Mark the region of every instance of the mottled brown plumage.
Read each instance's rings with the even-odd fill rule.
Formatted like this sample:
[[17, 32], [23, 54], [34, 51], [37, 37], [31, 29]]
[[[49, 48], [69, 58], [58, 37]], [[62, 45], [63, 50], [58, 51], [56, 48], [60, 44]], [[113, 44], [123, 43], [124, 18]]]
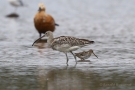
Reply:
[[68, 63], [68, 59], [69, 61], [67, 54], [67, 53], [71, 53], [74, 57], [76, 61], [76, 58], [72, 51], [74, 51], [78, 49], [87, 45], [92, 44], [95, 42], [93, 41], [88, 40], [84, 39], [81, 39], [73, 37], [67, 36], [62, 36], [55, 38], [53, 37], [53, 33], [50, 31], [48, 31], [44, 34], [46, 35], [44, 35], [40, 38], [35, 41], [32, 45], [33, 46], [35, 42], [36, 42], [42, 38], [46, 36], [48, 37], [47, 42], [50, 47], [54, 50], [55, 50], [65, 53], [65, 54], [67, 58], [67, 65]]
[[39, 10], [35, 16], [34, 19], [34, 24], [36, 29], [39, 33], [40, 37], [42, 36], [40, 35], [46, 33], [46, 31], [52, 31], [52, 33], [55, 29], [56, 28], [54, 27], [59, 25], [55, 23], [55, 21], [52, 16], [46, 13], [45, 10], [46, 12], [44, 4], [40, 3], [42, 4], [39, 4]]
[[90, 50], [77, 53], [75, 53], [76, 56], [82, 60], [88, 59], [91, 55], [92, 53], [98, 58], [95, 54], [91, 48]]
[[[90, 41], [85, 39], [81, 39], [73, 37], [67, 36], [59, 36], [61, 37], [53, 38], [53, 40], [50, 45], [54, 50], [58, 47], [73, 47], [77, 46], [77, 48], [73, 48], [76, 50], [89, 44], [93, 44], [94, 42], [95, 41]], [[67, 52], [68, 52], [68, 51], [67, 50]]]

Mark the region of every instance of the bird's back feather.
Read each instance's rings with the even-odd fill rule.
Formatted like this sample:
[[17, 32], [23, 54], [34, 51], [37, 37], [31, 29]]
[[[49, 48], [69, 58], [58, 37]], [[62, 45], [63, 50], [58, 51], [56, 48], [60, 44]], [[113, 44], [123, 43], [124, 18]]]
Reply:
[[57, 45], [68, 44], [70, 46], [84, 46], [88, 44], [93, 44], [94, 42], [95, 41], [90, 41], [85, 39], [81, 39], [73, 37], [66, 36], [63, 36], [55, 38], [54, 39], [51, 45], [52, 47], [56, 45], [57, 43]]

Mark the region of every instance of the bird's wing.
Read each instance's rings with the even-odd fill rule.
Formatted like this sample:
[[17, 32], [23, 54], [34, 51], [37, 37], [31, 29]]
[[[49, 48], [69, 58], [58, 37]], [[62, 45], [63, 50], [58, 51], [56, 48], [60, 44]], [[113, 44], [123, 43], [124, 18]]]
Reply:
[[56, 23], [54, 19], [51, 15], [47, 14], [48, 19], [49, 17], [48, 21], [50, 22], [51, 20], [52, 24], [54, 24], [55, 26], [59, 26], [60, 25]]
[[55, 20], [54, 19], [51, 15], [47, 14], [46, 15], [47, 19], [46, 17], [46, 22], [52, 22], [50, 23], [55, 24]]
[[87, 44], [91, 44], [95, 42], [94, 41], [90, 41], [85, 39], [81, 39], [73, 37], [66, 36], [63, 36], [55, 38], [54, 39], [51, 45], [53, 46], [57, 44], [68, 44], [70, 46], [83, 46]]

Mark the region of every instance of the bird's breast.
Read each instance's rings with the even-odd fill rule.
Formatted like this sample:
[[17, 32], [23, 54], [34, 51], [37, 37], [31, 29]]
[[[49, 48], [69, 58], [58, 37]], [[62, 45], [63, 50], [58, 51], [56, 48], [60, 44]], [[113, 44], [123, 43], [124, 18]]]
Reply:
[[57, 45], [53, 45], [52, 49], [53, 48], [55, 50], [62, 52], [67, 52], [74, 51], [80, 48], [81, 47], [76, 46], [72, 46], [68, 44], [60, 44], [62, 45], [59, 44]]

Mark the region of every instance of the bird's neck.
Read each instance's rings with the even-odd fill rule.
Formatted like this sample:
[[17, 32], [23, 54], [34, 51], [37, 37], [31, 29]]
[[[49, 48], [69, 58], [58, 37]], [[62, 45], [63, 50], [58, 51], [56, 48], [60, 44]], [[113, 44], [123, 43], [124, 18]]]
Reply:
[[45, 13], [45, 10], [41, 10], [37, 12], [41, 13], [43, 13], [41, 12]]
[[50, 35], [48, 38], [47, 42], [50, 47], [52, 43], [54, 38], [53, 39], [53, 35]]

